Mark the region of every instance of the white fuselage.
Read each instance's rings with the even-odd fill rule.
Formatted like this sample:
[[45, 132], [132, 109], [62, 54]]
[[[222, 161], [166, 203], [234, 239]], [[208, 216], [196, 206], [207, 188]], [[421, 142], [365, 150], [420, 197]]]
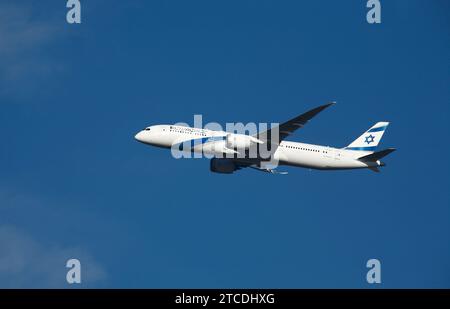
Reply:
[[[372, 152], [366, 151], [361, 151], [349, 150], [317, 145], [287, 141], [282, 141], [272, 157], [282, 165], [286, 165], [317, 169], [352, 169], [382, 166], [380, 161], [372, 162], [363, 162], [357, 159]], [[201, 142], [193, 144], [192, 151], [197, 152], [202, 152], [206, 154], [215, 155], [226, 153], [224, 137], [231, 134], [227, 132], [171, 125], [156, 125], [147, 128], [139, 132], [135, 137], [140, 142], [151, 145], [166, 148], [170, 148], [183, 142], [197, 140]]]

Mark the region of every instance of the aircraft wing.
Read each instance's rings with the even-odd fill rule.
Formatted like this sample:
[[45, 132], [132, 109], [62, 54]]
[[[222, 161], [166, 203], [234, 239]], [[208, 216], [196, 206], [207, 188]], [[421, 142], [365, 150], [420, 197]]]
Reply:
[[[317, 107], [290, 120], [266, 131], [261, 132], [253, 136], [257, 138], [264, 143], [268, 143], [270, 148], [270, 152], [273, 154], [278, 147], [280, 142], [293, 133], [299, 128], [303, 127], [307, 122], [323, 110], [336, 103], [333, 102]], [[231, 159], [235, 165], [235, 171], [240, 169], [249, 167], [261, 171], [276, 174], [284, 174], [287, 172], [280, 172], [274, 169], [260, 166], [261, 161], [267, 161], [265, 160], [261, 160], [261, 158], [242, 160], [236, 159]], [[271, 145], [271, 138], [272, 134], [276, 134], [280, 134], [278, 139], [274, 138], [277, 144]], [[217, 160], [224, 160], [222, 159], [214, 159]]]
[[[271, 137], [273, 133], [278, 131], [279, 137], [278, 139], [274, 138], [274, 140], [280, 142], [293, 133], [298, 129], [303, 127], [307, 122], [323, 110], [334, 104], [336, 104], [333, 102], [317, 107], [292, 119], [266, 131], [258, 133], [258, 139], [263, 142], [271, 144]], [[273, 152], [279, 146], [277, 145], [273, 145], [274, 147]]]

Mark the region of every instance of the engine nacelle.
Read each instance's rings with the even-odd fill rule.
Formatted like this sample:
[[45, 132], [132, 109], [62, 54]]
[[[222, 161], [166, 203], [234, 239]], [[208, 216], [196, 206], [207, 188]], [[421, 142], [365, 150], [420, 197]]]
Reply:
[[210, 162], [210, 170], [213, 172], [226, 174], [230, 174], [237, 170], [236, 164], [231, 160], [223, 158], [220, 159], [216, 158], [212, 158]]
[[230, 149], [238, 149], [245, 150], [249, 149], [252, 145], [252, 144], [261, 143], [263, 143], [256, 138], [248, 135], [236, 134], [228, 134], [226, 137], [226, 147]]

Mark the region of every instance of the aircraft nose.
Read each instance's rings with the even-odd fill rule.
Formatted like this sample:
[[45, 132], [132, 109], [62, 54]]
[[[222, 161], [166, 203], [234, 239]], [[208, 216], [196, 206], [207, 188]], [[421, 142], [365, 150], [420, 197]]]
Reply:
[[143, 131], [141, 131], [137, 133], [134, 137], [136, 140], [142, 142], [143, 138]]

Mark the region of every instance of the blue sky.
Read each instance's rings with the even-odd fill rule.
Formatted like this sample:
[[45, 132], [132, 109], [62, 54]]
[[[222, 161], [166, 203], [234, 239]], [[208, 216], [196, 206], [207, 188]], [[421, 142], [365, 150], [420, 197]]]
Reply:
[[[82, 1], [82, 25], [67, 25], [65, 1], [47, 1], [1, 1], [0, 12], [0, 287], [65, 287], [65, 262], [70, 258], [81, 259], [83, 287], [148, 288], [423, 288], [450, 287], [449, 121], [450, 85], [449, 5], [447, 1], [382, 1], [382, 24], [367, 24], [365, 1]], [[202, 114], [204, 122], [281, 122], [333, 99], [338, 102], [289, 139], [293, 140], [344, 147], [377, 121], [391, 121], [380, 147], [395, 147], [399, 150], [386, 158], [387, 165], [379, 175], [367, 170], [328, 172], [289, 168], [289, 176], [271, 175], [247, 169], [230, 176], [210, 173], [207, 159], [174, 160], [168, 151], [144, 146], [133, 139], [134, 134], [145, 126], [160, 123], [193, 122], [193, 114]], [[366, 263], [372, 257], [382, 261], [382, 285], [374, 287], [366, 283]]]

